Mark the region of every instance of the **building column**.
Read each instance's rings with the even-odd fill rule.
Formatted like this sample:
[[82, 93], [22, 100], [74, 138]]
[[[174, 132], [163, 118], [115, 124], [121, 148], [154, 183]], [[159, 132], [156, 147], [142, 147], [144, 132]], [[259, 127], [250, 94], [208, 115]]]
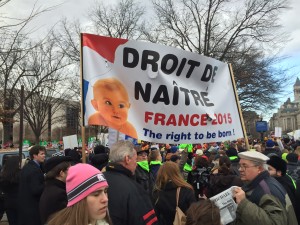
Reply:
[[294, 130], [295, 130], [295, 118], [293, 116], [291, 119], [292, 126], [291, 129]]

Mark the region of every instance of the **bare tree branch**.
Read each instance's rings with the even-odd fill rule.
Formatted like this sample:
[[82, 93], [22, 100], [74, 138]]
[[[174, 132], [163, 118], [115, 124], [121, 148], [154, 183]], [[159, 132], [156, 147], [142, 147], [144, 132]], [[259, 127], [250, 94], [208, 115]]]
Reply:
[[[44, 39], [34, 44], [30, 41], [29, 36], [32, 31], [26, 31], [29, 23], [39, 15], [55, 8], [55, 6], [43, 9], [35, 4], [30, 13], [25, 19], [12, 18], [7, 22], [0, 21], [0, 84], [2, 88], [2, 94], [0, 97], [0, 116], [4, 129], [4, 142], [12, 138], [12, 128], [13, 118], [18, 111], [19, 110], [18, 99], [16, 99], [16, 93], [23, 83], [27, 88], [27, 100], [43, 82], [46, 82], [51, 73], [43, 74], [44, 76], [39, 77], [40, 79], [36, 84], [31, 91], [25, 81], [30, 77], [36, 77], [35, 71], [31, 68], [28, 67], [29, 58], [27, 57], [35, 51], [40, 50], [39, 46], [43, 45]], [[49, 69], [58, 70], [58, 65], [62, 65], [58, 60], [47, 65]], [[0, 7], [5, 5], [9, 1], [0, 1]]]
[[107, 36], [119, 38], [132, 39], [138, 39], [140, 36], [140, 29], [139, 29], [143, 22], [143, 20], [141, 19], [145, 12], [145, 8], [141, 6], [133, 0], [121, 0], [117, 5], [113, 6], [106, 6], [103, 1], [99, 1], [94, 7], [89, 14], [89, 15], [94, 25], [96, 32], [102, 35]]

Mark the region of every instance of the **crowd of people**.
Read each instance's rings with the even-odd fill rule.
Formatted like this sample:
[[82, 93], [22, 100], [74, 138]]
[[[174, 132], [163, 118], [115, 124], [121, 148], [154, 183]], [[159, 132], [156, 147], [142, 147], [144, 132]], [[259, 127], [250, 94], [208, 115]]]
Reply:
[[173, 225], [177, 205], [186, 216], [186, 225], [222, 225], [220, 210], [210, 198], [232, 187], [232, 195], [237, 205], [236, 216], [231, 225], [262, 224], [283, 224], [296, 225], [300, 219], [300, 141], [294, 141], [288, 138], [275, 140], [270, 138], [263, 143], [259, 141], [251, 141], [249, 150], [242, 139], [217, 143], [172, 145], [143, 142], [137, 146], [126, 140], [119, 141], [108, 148], [100, 145], [96, 146], [88, 157], [88, 163], [82, 163], [80, 151], [76, 149], [66, 149], [62, 156], [54, 156], [45, 161], [45, 148], [37, 145], [29, 148], [30, 160], [20, 169], [18, 157], [9, 157], [3, 167], [0, 174], [0, 186], [6, 214], [10, 225], [103, 225], [107, 224], [120, 225]]

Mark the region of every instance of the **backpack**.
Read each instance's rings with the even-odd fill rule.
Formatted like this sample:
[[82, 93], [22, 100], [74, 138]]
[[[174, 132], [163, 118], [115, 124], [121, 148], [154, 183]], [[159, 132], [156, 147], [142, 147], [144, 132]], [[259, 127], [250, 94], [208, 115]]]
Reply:
[[286, 174], [287, 173], [291, 178], [292, 176], [292, 179], [296, 181], [299, 180], [300, 176], [300, 168], [298, 165], [297, 168], [293, 170], [287, 170]]
[[177, 188], [176, 199], [176, 208], [175, 217], [173, 223], [173, 225], [185, 225], [186, 223], [186, 216], [178, 206], [179, 196], [181, 187], [179, 187]]

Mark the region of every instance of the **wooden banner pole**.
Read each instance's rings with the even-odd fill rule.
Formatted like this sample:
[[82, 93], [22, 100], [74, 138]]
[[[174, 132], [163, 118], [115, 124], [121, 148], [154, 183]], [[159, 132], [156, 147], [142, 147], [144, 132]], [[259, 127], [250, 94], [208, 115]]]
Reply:
[[244, 121], [241, 108], [236, 87], [236, 85], [233, 72], [232, 67], [232, 65], [230, 64], [228, 64], [231, 77], [231, 79], [235, 95], [236, 103], [238, 107], [239, 117], [240, 115], [240, 120], [242, 128], [245, 141], [246, 149], [249, 150], [250, 150], [247, 134], [245, 127]]
[[83, 90], [84, 86], [83, 77], [83, 56], [82, 58], [83, 50], [82, 52], [83, 44], [83, 36], [81, 33], [80, 38], [80, 82], [81, 86], [80, 91], [81, 95], [81, 99], [80, 103], [81, 107], [81, 127], [82, 145], [82, 163], [86, 163], [86, 159], [85, 144], [85, 136], [84, 111], [84, 94]]

